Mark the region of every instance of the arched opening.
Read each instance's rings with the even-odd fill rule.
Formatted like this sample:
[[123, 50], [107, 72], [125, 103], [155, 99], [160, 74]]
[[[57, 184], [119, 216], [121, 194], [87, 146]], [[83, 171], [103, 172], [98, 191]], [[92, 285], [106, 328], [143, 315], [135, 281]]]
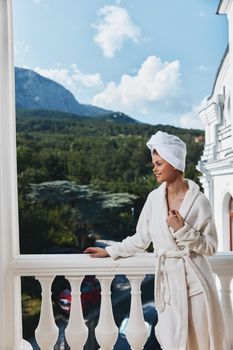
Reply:
[[233, 249], [233, 194], [228, 191], [223, 195], [222, 206], [221, 204], [222, 212], [220, 223], [221, 231], [220, 236], [222, 240], [222, 249], [226, 251], [232, 251]]
[[233, 197], [231, 197], [229, 201], [229, 237], [230, 247], [230, 251], [232, 251], [233, 249]]
[[227, 117], [229, 122], [230, 122], [231, 116], [231, 102], [230, 95], [227, 100]]

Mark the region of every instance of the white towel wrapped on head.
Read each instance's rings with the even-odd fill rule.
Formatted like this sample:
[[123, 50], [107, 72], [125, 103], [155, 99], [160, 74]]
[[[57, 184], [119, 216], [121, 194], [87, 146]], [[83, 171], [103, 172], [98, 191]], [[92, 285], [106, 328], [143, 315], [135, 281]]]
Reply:
[[155, 149], [159, 155], [170, 164], [177, 169], [183, 172], [184, 172], [185, 168], [186, 150], [186, 144], [178, 137], [177, 136], [166, 133], [167, 132], [158, 131], [156, 134], [152, 135], [146, 145], [151, 151], [151, 155]]

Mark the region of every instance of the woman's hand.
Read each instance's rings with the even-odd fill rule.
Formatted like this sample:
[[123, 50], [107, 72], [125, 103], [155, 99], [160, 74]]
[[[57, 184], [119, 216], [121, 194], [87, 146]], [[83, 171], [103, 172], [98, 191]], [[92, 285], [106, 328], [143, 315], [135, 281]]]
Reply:
[[184, 220], [181, 216], [177, 210], [170, 210], [168, 214], [167, 222], [169, 226], [171, 226], [175, 232], [182, 228], [184, 225]]
[[100, 258], [109, 257], [109, 255], [107, 251], [103, 248], [95, 247], [89, 247], [83, 252], [86, 253], [90, 254], [91, 257]]

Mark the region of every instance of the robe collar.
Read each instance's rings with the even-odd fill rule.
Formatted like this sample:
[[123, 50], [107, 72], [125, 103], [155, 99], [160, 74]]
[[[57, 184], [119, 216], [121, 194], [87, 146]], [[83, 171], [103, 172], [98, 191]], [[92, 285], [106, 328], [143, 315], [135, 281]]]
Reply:
[[[183, 218], [185, 220], [188, 214], [192, 207], [194, 202], [200, 193], [200, 188], [194, 181], [185, 178], [184, 180], [188, 183], [189, 190], [185, 193], [185, 196], [179, 209], [180, 214]], [[167, 185], [165, 181], [164, 183], [162, 183], [158, 189], [161, 195], [161, 205], [163, 202], [163, 211], [167, 219], [168, 212], [168, 209], [166, 195], [166, 189]]]
[[[161, 217], [161, 224], [166, 237], [171, 249], [179, 250], [179, 249], [167, 223], [168, 209], [166, 195], [166, 186], [167, 186], [166, 182], [163, 182], [157, 190], [159, 191], [159, 197], [161, 201], [161, 209], [160, 213]], [[179, 207], [179, 212], [182, 217], [185, 221], [188, 214], [192, 207], [194, 202], [201, 192], [199, 187], [196, 183], [191, 180], [187, 179], [183, 179], [188, 182], [188, 186], [189, 188], [187, 192], [186, 193], [180, 208]]]

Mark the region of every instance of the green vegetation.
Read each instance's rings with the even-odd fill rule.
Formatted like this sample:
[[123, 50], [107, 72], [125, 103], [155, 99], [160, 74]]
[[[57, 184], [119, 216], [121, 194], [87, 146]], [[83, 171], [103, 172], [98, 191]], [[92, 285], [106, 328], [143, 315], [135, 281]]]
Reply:
[[[43, 111], [24, 111], [20, 110], [17, 114], [17, 146], [18, 168], [19, 203], [21, 253], [72, 252], [80, 252], [96, 238], [114, 239], [119, 240], [128, 234], [133, 234], [138, 215], [148, 193], [157, 186], [156, 181], [151, 171], [151, 162], [150, 153], [145, 144], [149, 136], [160, 130], [175, 134], [186, 142], [188, 148], [186, 176], [198, 182], [198, 174], [195, 166], [200, 158], [203, 146], [203, 130], [182, 129], [171, 126], [151, 125], [132, 122], [123, 115], [118, 118], [113, 114], [104, 117], [94, 118], [80, 117], [59, 112]], [[126, 198], [123, 206], [115, 195], [111, 199], [115, 204], [105, 207], [103, 206], [104, 197], [108, 197], [110, 193], [123, 193]], [[36, 200], [32, 200], [33, 195], [42, 183], [47, 183]], [[84, 195], [80, 186], [87, 186]], [[57, 186], [53, 186], [55, 181], [61, 181]]]
[[23, 327], [23, 338], [25, 339], [29, 339], [33, 336], [34, 330], [37, 326], [39, 319], [40, 309], [41, 305], [41, 301], [38, 297], [34, 297], [34, 298], [26, 294], [22, 294], [22, 307]]

